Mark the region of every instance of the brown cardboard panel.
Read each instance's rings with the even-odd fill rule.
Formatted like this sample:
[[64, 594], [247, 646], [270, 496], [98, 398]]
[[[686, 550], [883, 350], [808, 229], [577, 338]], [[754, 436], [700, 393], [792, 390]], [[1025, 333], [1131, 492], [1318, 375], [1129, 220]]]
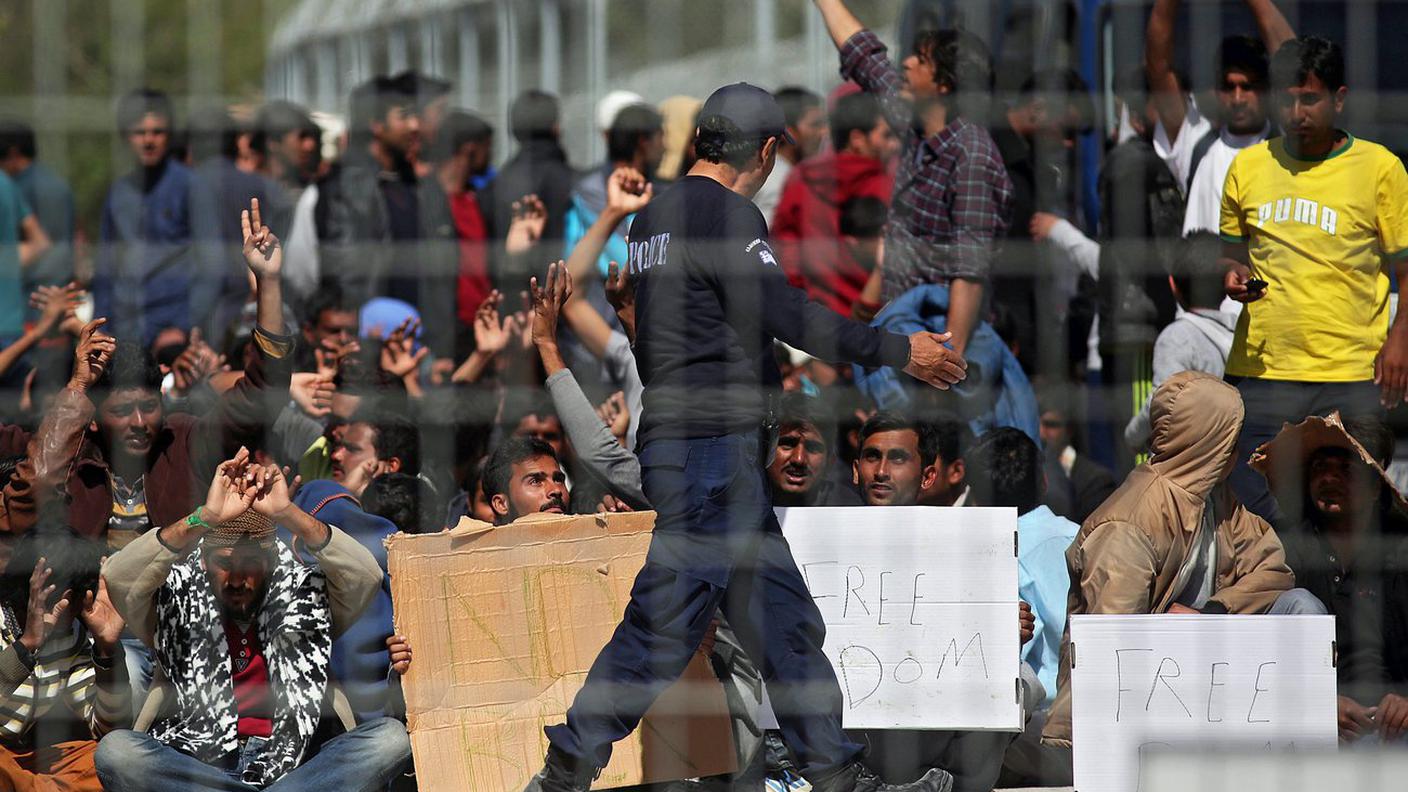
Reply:
[[[542, 727], [562, 721], [593, 660], [620, 620], [635, 576], [643, 564], [655, 516], [650, 512], [590, 516], [534, 516], [498, 529], [466, 518], [452, 531], [426, 535], [397, 534], [387, 541], [397, 630], [408, 637], [416, 656], [403, 682], [420, 789], [427, 791], [519, 792], [541, 765], [547, 746]], [[594, 787], [600, 789], [730, 772], [736, 763], [723, 691], [703, 655], [696, 655], [681, 680], [662, 695], [635, 733], [619, 743]]]

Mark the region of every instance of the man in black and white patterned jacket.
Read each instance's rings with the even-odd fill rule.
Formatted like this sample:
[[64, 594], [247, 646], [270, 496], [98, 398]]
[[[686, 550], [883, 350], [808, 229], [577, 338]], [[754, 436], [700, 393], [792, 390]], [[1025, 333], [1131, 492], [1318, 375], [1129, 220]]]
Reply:
[[[144, 792], [161, 789], [206, 790], [259, 790], [275, 785], [286, 792], [334, 789], [344, 792], [382, 790], [411, 760], [406, 727], [391, 718], [372, 719], [324, 744], [313, 760], [302, 761], [328, 693], [332, 640], [357, 620], [378, 589], [383, 574], [373, 556], [354, 539], [292, 505], [282, 471], [249, 463], [246, 449], [239, 455], [219, 467], [204, 504], [184, 520], [141, 536], [107, 561], [103, 570], [115, 604], [137, 636], [152, 647], [171, 685], [151, 732], [114, 731], [102, 740], [96, 758], [99, 776], [108, 792]], [[305, 567], [274, 534], [275, 523], [285, 526], [317, 562]]]

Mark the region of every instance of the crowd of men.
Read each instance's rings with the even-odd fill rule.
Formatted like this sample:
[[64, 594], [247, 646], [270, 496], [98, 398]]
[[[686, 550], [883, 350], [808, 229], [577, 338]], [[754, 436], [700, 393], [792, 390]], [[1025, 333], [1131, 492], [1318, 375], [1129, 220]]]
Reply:
[[[966, 30], [921, 31], [909, 52], [893, 53], [838, 0], [814, 0], [838, 51], [842, 85], [825, 98], [792, 86], [774, 92], [786, 131], [749, 138], [698, 99], [677, 96], [658, 104], [615, 90], [596, 107], [607, 157], [580, 170], [566, 159], [556, 97], [528, 90], [513, 101], [505, 134], [452, 100], [452, 84], [414, 71], [373, 78], [351, 92], [346, 136], [333, 147], [306, 108], [276, 100], [237, 120], [227, 107], [194, 108], [184, 120], [160, 90], [122, 96], [114, 119], [133, 166], [109, 187], [88, 262], [71, 193], [21, 120], [0, 121], [0, 571], [0, 778], [19, 791], [411, 789], [416, 785], [398, 685], [413, 649], [393, 628], [385, 537], [442, 530], [468, 518], [502, 526], [528, 514], [651, 510], [644, 480], [674, 463], [636, 456], [646, 438], [697, 438], [759, 395], [729, 391], [739, 367], [761, 378], [776, 440], [763, 495], [774, 506], [1006, 506], [1018, 510], [1025, 734], [870, 732], [862, 769], [822, 773], [793, 729], [740, 743], [739, 786], [942, 790], [935, 767], [959, 790], [1070, 783], [1069, 615], [1086, 613], [1333, 614], [1337, 620], [1340, 739], [1401, 741], [1408, 728], [1408, 503], [1387, 475], [1396, 442], [1385, 416], [1408, 395], [1408, 324], [1390, 305], [1391, 283], [1408, 277], [1408, 175], [1397, 155], [1339, 126], [1349, 94], [1340, 45], [1294, 31], [1271, 0], [1245, 0], [1258, 31], [1221, 42], [1209, 105], [1174, 64], [1177, 0], [1154, 2], [1142, 65], [1118, 76], [1095, 218], [1080, 207], [1073, 150], [1102, 105], [1075, 72], [1036, 73], [997, 103], [987, 46]], [[674, 363], [637, 342], [636, 282], [666, 262], [669, 234], [632, 233], [634, 219], [733, 211], [740, 194], [766, 222], [746, 249], [826, 310], [902, 336], [935, 332], [967, 365], [949, 376], [882, 343], [867, 365], [841, 365], [857, 344], [812, 319], [784, 345], [773, 285], [710, 314], [688, 291], [652, 294], [641, 332], [699, 346], [710, 381], [671, 380]], [[724, 231], [699, 228], [687, 290], [753, 275], [723, 265]], [[748, 658], [727, 626], [708, 632], [725, 679]], [[597, 766], [552, 768], [539, 788], [584, 791]], [[768, 339], [756, 359], [732, 359], [729, 345], [739, 326]], [[727, 200], [711, 196], [719, 166], [737, 179]]]

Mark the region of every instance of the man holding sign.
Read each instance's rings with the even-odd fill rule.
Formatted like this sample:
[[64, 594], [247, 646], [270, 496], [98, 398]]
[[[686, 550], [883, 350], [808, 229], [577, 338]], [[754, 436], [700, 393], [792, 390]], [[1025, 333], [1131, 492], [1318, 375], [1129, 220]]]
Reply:
[[[631, 733], [655, 698], [680, 675], [721, 609], [752, 659], [760, 663], [783, 734], [812, 787], [820, 792], [882, 789], [883, 784], [857, 761], [862, 747], [848, 739], [841, 727], [841, 692], [822, 647], [825, 628], [772, 512], [765, 466], [771, 450], [767, 391], [781, 385], [772, 345], [778, 339], [825, 359], [899, 368], [942, 389], [963, 379], [966, 365], [943, 336], [921, 332], [905, 338], [844, 320], [788, 285], [767, 240], [767, 223], [750, 199], [767, 179], [786, 131], [785, 117], [769, 93], [741, 82], [715, 91], [700, 111], [695, 147], [700, 158], [685, 178], [650, 202], [634, 219], [628, 241], [637, 320], [635, 353], [645, 391], [638, 443], [644, 493], [658, 513], [647, 561], [637, 578], [622, 623], [598, 657], [567, 715], [567, 722], [546, 729], [550, 745], [545, 765], [527, 788], [549, 792], [585, 791], [609, 758], [612, 744]], [[937, 769], [904, 790], [947, 792], [953, 779]]]
[[[1071, 583], [1067, 610], [1071, 616], [1090, 614], [1237, 613], [1292, 612], [1296, 597], [1287, 597], [1280, 609], [1273, 607], [1294, 582], [1281, 543], [1269, 525], [1239, 504], [1225, 481], [1231, 471], [1244, 409], [1237, 389], [1208, 374], [1186, 371], [1170, 378], [1156, 391], [1151, 402], [1151, 456], [1085, 522], [1066, 555]], [[1059, 691], [1041, 739], [1045, 745], [1072, 746], [1069, 628], [1058, 681]]]

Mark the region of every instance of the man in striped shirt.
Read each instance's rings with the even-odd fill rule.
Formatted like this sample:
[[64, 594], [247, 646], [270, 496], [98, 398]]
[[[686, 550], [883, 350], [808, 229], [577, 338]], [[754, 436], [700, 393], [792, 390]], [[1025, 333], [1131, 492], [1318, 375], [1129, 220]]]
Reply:
[[113, 607], [99, 576], [102, 549], [65, 528], [41, 527], [19, 539], [0, 583], [0, 787], [21, 792], [100, 792], [101, 787], [93, 760], [98, 740], [109, 731], [129, 725], [132, 711], [130, 692], [119, 639], [124, 623]]

